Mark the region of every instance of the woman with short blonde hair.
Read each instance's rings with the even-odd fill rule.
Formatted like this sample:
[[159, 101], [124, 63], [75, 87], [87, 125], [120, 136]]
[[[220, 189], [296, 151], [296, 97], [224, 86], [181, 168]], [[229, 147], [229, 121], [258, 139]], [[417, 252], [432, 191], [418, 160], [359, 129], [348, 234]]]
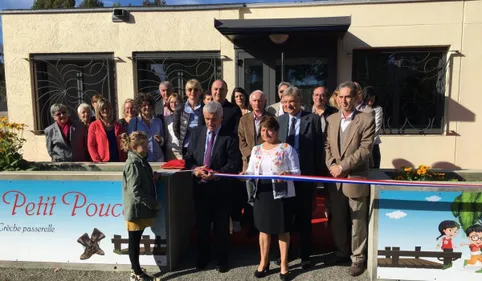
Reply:
[[125, 100], [123, 107], [123, 118], [119, 120], [119, 122], [124, 128], [127, 132], [128, 125], [131, 119], [136, 117], [137, 115], [137, 110], [133, 99], [129, 98]]
[[173, 115], [174, 111], [178, 108], [181, 103], [181, 97], [176, 93], [174, 93], [169, 96], [167, 103], [167, 107], [171, 114], [165, 117], [166, 146], [166, 153], [165, 157], [167, 162], [174, 159], [182, 159], [182, 149], [179, 143], [179, 139], [175, 135], [173, 127]]
[[180, 144], [183, 155], [187, 152], [187, 147], [190, 140], [190, 134], [193, 129], [200, 125], [205, 125], [202, 109], [203, 106], [200, 100], [200, 97], [202, 93], [202, 87], [198, 80], [192, 79], [185, 83], [185, 91], [187, 99], [185, 103], [181, 105], [174, 111], [172, 119], [173, 119], [173, 131]]

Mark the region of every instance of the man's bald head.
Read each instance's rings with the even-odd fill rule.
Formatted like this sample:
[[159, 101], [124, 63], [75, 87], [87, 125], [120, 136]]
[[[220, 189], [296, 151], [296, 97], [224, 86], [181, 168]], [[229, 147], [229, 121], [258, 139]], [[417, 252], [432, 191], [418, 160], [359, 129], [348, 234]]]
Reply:
[[255, 90], [250, 94], [249, 101], [252, 108], [257, 114], [261, 114], [264, 110], [266, 102], [266, 98], [264, 94], [261, 90]]

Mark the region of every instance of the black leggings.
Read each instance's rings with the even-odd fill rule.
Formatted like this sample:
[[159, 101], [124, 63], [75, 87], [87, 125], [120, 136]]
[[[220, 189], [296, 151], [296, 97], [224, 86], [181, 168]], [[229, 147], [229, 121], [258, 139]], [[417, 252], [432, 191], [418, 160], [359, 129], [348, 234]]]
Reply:
[[140, 252], [140, 243], [142, 235], [144, 230], [141, 230], [137, 231], [128, 231], [128, 236], [129, 240], [128, 249], [129, 258], [131, 263], [131, 267], [135, 274], [138, 275], [142, 275], [142, 270], [140, 266], [139, 258]]

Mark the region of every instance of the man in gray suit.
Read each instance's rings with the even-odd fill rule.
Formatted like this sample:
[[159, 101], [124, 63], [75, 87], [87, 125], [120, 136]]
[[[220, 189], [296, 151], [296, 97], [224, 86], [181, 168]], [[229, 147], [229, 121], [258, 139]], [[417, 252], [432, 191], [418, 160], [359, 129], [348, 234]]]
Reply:
[[268, 106], [267, 111], [277, 117], [282, 115], [285, 113], [281, 102], [284, 91], [289, 87], [291, 87], [291, 85], [287, 82], [281, 82], [278, 87], [278, 93], [280, 101], [280, 102], [275, 103]]
[[[332, 176], [336, 178], [358, 178], [367, 179], [369, 172], [369, 161], [373, 146], [375, 130], [375, 123], [373, 115], [358, 111], [355, 107], [355, 101], [357, 93], [356, 85], [352, 82], [344, 82], [339, 87], [340, 92], [337, 97], [337, 101], [340, 106], [340, 112], [333, 114], [327, 118], [327, 133], [325, 146], [326, 164]], [[366, 259], [367, 237], [367, 221], [369, 201], [369, 185], [361, 184], [339, 184], [327, 186], [331, 208], [330, 213], [330, 220], [336, 249], [335, 256], [326, 264], [337, 264], [346, 262], [351, 260], [351, 266], [349, 273], [353, 276], [357, 276], [363, 273]], [[351, 225], [351, 238], [348, 237], [348, 231]], [[351, 250], [349, 247], [351, 239]]]
[[[322, 137], [320, 117], [318, 115], [308, 112], [302, 110], [301, 103], [301, 91], [295, 87], [288, 87], [283, 94], [283, 101], [286, 114], [278, 117], [280, 127], [278, 135], [280, 141], [289, 143], [297, 152], [299, 158], [301, 173], [303, 175], [320, 176], [322, 170], [321, 168], [323, 156]], [[311, 253], [311, 249], [312, 227], [311, 223], [312, 215], [312, 205], [315, 188], [315, 184], [303, 182], [295, 182], [295, 189], [296, 195], [295, 202], [295, 222], [296, 232], [300, 232], [300, 245], [301, 267], [306, 270], [311, 267], [310, 257]]]

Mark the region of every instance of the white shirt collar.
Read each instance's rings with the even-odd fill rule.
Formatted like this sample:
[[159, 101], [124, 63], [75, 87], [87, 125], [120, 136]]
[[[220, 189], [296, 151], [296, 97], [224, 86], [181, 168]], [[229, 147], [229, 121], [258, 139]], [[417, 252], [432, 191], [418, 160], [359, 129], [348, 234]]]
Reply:
[[346, 121], [350, 121], [353, 120], [354, 115], [355, 111], [352, 112], [349, 116], [345, 118], [344, 114], [342, 114], [344, 113], [340, 111], [341, 115], [341, 119]]

